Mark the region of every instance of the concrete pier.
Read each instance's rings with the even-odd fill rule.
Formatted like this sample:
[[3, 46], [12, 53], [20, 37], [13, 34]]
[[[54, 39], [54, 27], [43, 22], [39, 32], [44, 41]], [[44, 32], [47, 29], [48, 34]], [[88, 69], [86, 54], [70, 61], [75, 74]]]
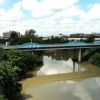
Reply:
[[79, 49], [78, 56], [78, 62], [81, 62], [81, 49]]
[[73, 61], [75, 61], [75, 49], [73, 49]]

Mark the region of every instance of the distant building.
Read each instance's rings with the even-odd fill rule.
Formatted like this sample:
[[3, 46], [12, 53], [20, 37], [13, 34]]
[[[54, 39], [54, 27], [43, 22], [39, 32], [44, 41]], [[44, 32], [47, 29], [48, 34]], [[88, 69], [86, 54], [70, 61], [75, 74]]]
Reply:
[[100, 33], [93, 33], [93, 31], [91, 35], [98, 36], [100, 36]]
[[4, 38], [2, 37], [4, 36], [0, 36], [0, 39]]
[[[13, 31], [11, 31], [7, 32], [4, 32], [3, 34], [3, 38], [7, 39], [8, 37], [9, 39]], [[15, 32], [17, 33], [18, 37], [20, 37], [20, 32], [18, 32], [14, 31]]]
[[53, 36], [49, 36], [47, 37], [42, 37], [42, 41], [43, 40], [51, 39], [52, 37]]
[[62, 35], [61, 38], [68, 38], [68, 36], [66, 35]]

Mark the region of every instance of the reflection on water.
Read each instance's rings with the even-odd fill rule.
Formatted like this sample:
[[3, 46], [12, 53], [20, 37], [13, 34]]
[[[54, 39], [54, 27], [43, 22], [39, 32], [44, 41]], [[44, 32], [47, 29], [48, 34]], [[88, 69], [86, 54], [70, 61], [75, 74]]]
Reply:
[[[93, 65], [89, 63], [85, 62], [81, 63], [73, 62], [71, 58], [71, 53], [68, 52], [70, 51], [53, 51], [51, 52], [45, 52], [43, 58], [43, 65], [39, 67], [36, 67], [35, 71], [28, 72], [27, 74], [30, 74], [34, 76], [32, 77], [30, 77], [21, 82], [23, 87], [22, 93], [24, 93], [25, 100], [67, 100], [99, 100], [100, 98], [100, 68]], [[65, 60], [65, 56], [66, 54], [66, 58]], [[56, 53], [59, 52], [58, 54]], [[59, 53], [59, 57], [58, 55]], [[69, 55], [70, 53], [70, 57]]]

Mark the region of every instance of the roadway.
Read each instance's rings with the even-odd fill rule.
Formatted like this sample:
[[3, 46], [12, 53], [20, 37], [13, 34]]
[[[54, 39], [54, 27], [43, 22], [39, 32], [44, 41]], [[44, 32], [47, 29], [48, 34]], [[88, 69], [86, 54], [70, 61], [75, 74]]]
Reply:
[[[20, 51], [35, 51], [48, 50], [52, 50], [65, 49], [77, 49], [90, 48], [100, 48], [100, 44], [93, 44], [89, 45], [54, 45], [46, 46], [42, 47], [44, 46], [38, 47], [25, 47], [15, 48], [18, 49]], [[13, 48], [15, 47], [4, 47], [5, 50], [8, 50]]]

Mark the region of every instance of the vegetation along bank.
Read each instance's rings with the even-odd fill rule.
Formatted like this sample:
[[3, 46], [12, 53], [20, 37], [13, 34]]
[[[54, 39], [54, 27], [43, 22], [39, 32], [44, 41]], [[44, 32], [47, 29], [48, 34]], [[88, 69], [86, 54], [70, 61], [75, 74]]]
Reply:
[[33, 52], [33, 54], [29, 52], [21, 52], [15, 49], [12, 49], [7, 52], [7, 51], [1, 48], [0, 49], [0, 100], [10, 100], [8, 99], [12, 96], [16, 96], [18, 92], [19, 93], [22, 89], [22, 85], [17, 82], [22, 79], [23, 79], [24, 74], [29, 70], [33, 68], [33, 67], [36, 62], [38, 56], [36, 55], [38, 54], [34, 54]]
[[100, 49], [98, 48], [93, 48], [91, 49], [86, 49], [82, 54], [82, 61], [89, 61], [91, 63], [100, 67]]

